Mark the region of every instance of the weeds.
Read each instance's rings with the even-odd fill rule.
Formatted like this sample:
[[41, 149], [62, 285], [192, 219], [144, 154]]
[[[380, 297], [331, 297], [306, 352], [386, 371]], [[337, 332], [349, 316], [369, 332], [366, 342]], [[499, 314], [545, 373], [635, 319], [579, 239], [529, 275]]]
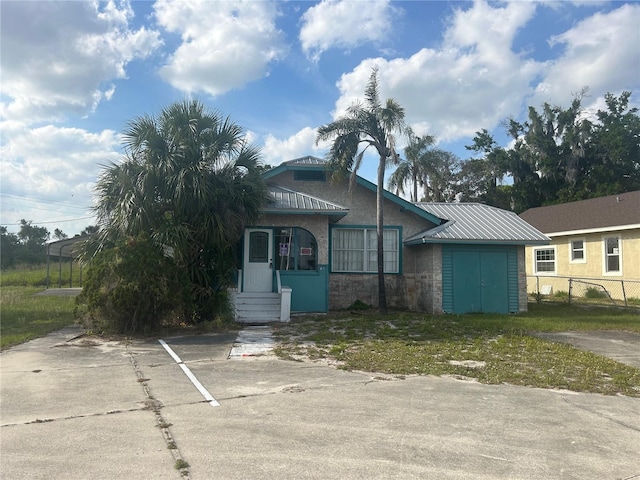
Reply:
[[588, 309], [566, 305], [532, 305], [529, 313], [518, 315], [448, 315], [434, 316], [406, 313], [385, 316], [340, 314], [293, 322], [278, 329], [281, 345], [275, 351], [281, 358], [319, 360], [336, 364], [343, 369], [377, 372], [398, 375], [450, 375], [474, 379], [487, 384], [505, 383], [544, 388], [556, 388], [595, 393], [640, 396], [640, 370], [591, 353], [585, 352], [568, 345], [556, 343], [532, 336], [533, 332], [552, 331], [611, 329], [640, 332], [640, 321], [635, 313], [600, 308]]

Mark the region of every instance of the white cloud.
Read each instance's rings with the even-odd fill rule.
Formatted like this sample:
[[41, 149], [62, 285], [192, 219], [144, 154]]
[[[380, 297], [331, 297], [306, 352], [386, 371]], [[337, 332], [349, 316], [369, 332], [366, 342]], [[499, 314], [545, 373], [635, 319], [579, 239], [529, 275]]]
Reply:
[[180, 34], [182, 43], [169, 58], [167, 63], [160, 71], [161, 76], [175, 88], [190, 93], [204, 92], [216, 96], [235, 88], [240, 88], [267, 75], [269, 64], [284, 57], [285, 49], [282, 41], [283, 33], [275, 27], [276, 5], [272, 3], [251, 1], [235, 1], [215, 2], [198, 0], [177, 2], [166, 0], [158, 0], [154, 7], [158, 23], [170, 32]]
[[132, 30], [128, 24], [133, 15], [128, 2], [101, 4], [83, 1], [79, 2], [2, 2], [2, 57], [2, 95], [10, 100], [2, 104], [0, 112], [4, 118], [34, 123], [42, 121], [61, 121], [67, 113], [85, 115], [114, 92], [113, 80], [126, 77], [125, 65], [134, 59], [148, 57], [161, 43], [157, 33], [143, 28]]
[[[51, 220], [64, 220], [88, 216], [92, 200], [94, 183], [103, 166], [121, 158], [117, 150], [120, 143], [118, 135], [109, 129], [98, 133], [92, 133], [76, 128], [61, 128], [50, 125], [33, 129], [15, 122], [4, 122], [1, 126], [3, 131], [9, 134], [0, 148], [0, 169], [2, 173], [2, 225], [12, 224], [23, 218], [31, 220], [36, 224]], [[91, 222], [87, 219], [81, 219], [75, 225], [65, 222], [55, 226], [67, 232], [77, 233]]]
[[514, 2], [497, 5], [478, 0], [468, 10], [456, 9], [452, 15], [442, 38], [442, 44], [436, 48], [424, 48], [407, 58], [384, 59], [378, 58], [364, 60], [350, 72], [343, 74], [337, 83], [340, 94], [332, 113], [335, 118], [344, 114], [346, 108], [357, 99], [361, 99], [373, 66], [378, 66], [381, 99], [392, 97], [405, 108], [406, 120], [419, 133], [436, 134], [439, 140], [448, 142], [471, 137], [481, 128], [493, 129], [509, 116], [518, 117], [525, 112], [528, 105], [537, 106], [544, 102], [568, 104], [574, 94], [587, 84], [593, 96], [601, 96], [615, 86], [614, 91], [638, 88], [638, 76], [640, 33], [637, 27], [640, 17], [640, 6], [627, 4], [609, 13], [598, 13], [577, 24], [571, 29], [550, 39], [551, 44], [565, 47], [556, 59], [537, 61], [528, 53], [514, 51], [514, 40], [520, 31], [536, 14], [536, 4], [531, 2]]
[[314, 61], [318, 61], [322, 53], [331, 48], [350, 49], [369, 42], [380, 42], [387, 39], [392, 29], [392, 18], [400, 14], [400, 10], [392, 6], [389, 1], [378, 1], [366, 3], [348, 0], [324, 0], [310, 8], [303, 14], [302, 19], [303, 24], [299, 36], [303, 51]]
[[406, 119], [418, 132], [436, 134], [440, 140], [451, 140], [472, 135], [479, 129], [497, 124], [502, 119], [520, 110], [523, 96], [531, 93], [530, 80], [542, 71], [542, 64], [523, 58], [511, 49], [515, 34], [531, 19], [536, 7], [529, 3], [514, 2], [501, 7], [492, 7], [479, 0], [468, 10], [455, 9], [441, 46], [437, 49], [423, 48], [410, 57], [388, 60], [380, 58], [364, 61], [351, 72], [343, 75], [337, 84], [342, 94], [337, 102], [334, 117], [340, 116], [354, 99], [361, 98], [373, 66], [378, 65], [381, 99], [392, 97], [405, 107]]
[[532, 99], [534, 107], [546, 101], [552, 104], [569, 105], [572, 94], [578, 93], [583, 87], [587, 86], [591, 95], [601, 97], [615, 86], [611, 93], [618, 93], [622, 90], [636, 90], [640, 85], [640, 5], [625, 4], [607, 13], [597, 13], [576, 24], [572, 29], [551, 38], [549, 42], [552, 47], [563, 47], [562, 54], [551, 63], [545, 76]]
[[313, 155], [322, 157], [328, 146], [323, 144], [316, 147], [315, 142], [317, 132], [316, 128], [306, 127], [288, 138], [281, 140], [271, 135], [266, 136], [262, 150], [264, 162], [272, 166], [276, 166], [286, 161], [309, 155]]

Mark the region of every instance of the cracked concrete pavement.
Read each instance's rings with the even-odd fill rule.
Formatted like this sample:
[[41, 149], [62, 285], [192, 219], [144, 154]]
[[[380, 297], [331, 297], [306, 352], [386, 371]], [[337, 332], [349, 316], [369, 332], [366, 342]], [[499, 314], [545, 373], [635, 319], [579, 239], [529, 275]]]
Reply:
[[[270, 356], [228, 359], [236, 333], [164, 338], [183, 363], [181, 367], [156, 340], [119, 342], [80, 336], [80, 329], [70, 328], [0, 353], [0, 473], [4, 479], [181, 479], [390, 479], [432, 478], [445, 479], [640, 479], [640, 399], [477, 383], [429, 376], [404, 378], [338, 370], [330, 366], [280, 360]], [[185, 367], [220, 404], [213, 408], [185, 374]], [[176, 461], [184, 461], [189, 468], [176, 470]]]

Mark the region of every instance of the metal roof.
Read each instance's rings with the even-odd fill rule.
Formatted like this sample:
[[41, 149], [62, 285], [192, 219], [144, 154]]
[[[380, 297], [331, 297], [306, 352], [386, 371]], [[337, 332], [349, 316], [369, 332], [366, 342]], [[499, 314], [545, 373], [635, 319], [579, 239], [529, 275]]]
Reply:
[[327, 165], [327, 161], [313, 156], [304, 156], [306, 157], [301, 157], [288, 161], [282, 163], [281, 165], [296, 166], [323, 166], [323, 167]]
[[68, 258], [75, 257], [75, 248], [77, 243], [90, 239], [92, 235], [78, 235], [78, 236], [50, 242], [46, 244], [46, 255], [49, 256]]
[[348, 208], [339, 205], [304, 193], [291, 190], [280, 186], [269, 185], [269, 193], [272, 200], [263, 211], [267, 213], [320, 213], [330, 215], [338, 215], [343, 216], [348, 213]]
[[430, 203], [425, 202], [414, 204], [418, 207], [442, 219], [443, 223], [436, 227], [419, 233], [405, 240], [405, 244], [412, 245], [423, 243], [459, 242], [470, 243], [521, 244], [546, 244], [551, 240], [512, 212], [478, 203]]

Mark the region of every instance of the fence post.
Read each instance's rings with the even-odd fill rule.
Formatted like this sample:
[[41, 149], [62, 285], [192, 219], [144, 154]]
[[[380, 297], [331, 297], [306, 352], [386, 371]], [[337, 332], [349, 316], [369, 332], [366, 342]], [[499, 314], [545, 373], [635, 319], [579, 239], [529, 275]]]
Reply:
[[569, 281], [569, 290], [568, 299], [568, 303], [571, 304], [572, 288], [572, 279], [570, 276]]
[[624, 280], [621, 280], [621, 284], [623, 296], [625, 307], [628, 307], [626, 293], [624, 284]]

